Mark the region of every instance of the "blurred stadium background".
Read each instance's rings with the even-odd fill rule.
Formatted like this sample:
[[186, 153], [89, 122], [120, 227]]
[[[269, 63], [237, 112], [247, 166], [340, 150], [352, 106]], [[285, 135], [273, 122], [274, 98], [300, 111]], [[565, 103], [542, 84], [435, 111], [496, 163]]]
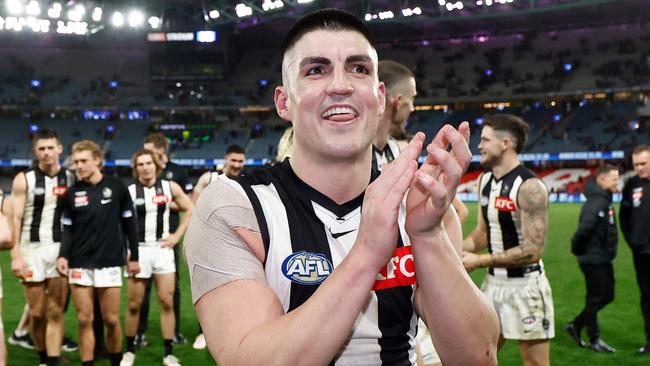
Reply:
[[[31, 164], [29, 134], [46, 127], [58, 131], [67, 150], [75, 140], [89, 138], [101, 144], [108, 160], [105, 172], [129, 179], [129, 158], [149, 132], [162, 131], [171, 141], [170, 157], [188, 168], [194, 180], [204, 171], [220, 165], [227, 145], [237, 143], [246, 149], [248, 167], [267, 163], [275, 156], [277, 143], [286, 125], [275, 113], [272, 98], [274, 86], [281, 82], [279, 48], [284, 31], [302, 14], [321, 7], [343, 8], [366, 20], [380, 42], [380, 58], [399, 61], [413, 68], [419, 85], [415, 111], [408, 121], [408, 132], [423, 131], [430, 137], [442, 124], [469, 120], [473, 128], [471, 147], [475, 154], [483, 115], [505, 111], [522, 116], [534, 129], [521, 158], [544, 178], [555, 202], [580, 202], [583, 185], [603, 159], [630, 171], [629, 153], [637, 143], [650, 143], [650, 14], [647, 0], [543, 0], [313, 1], [303, 0], [199, 1], [179, 0], [97, 1], [1, 0], [0, 5], [0, 187], [8, 193], [14, 175]], [[582, 277], [567, 246], [577, 222], [579, 204], [553, 204], [550, 212], [551, 228], [545, 260], [555, 295], [557, 335], [551, 346], [554, 365], [649, 365], [650, 361], [633, 355], [643, 340], [638, 297], [629, 251], [622, 240], [617, 261], [617, 300], [601, 314], [603, 333], [619, 353], [604, 356], [576, 348], [560, 327], [580, 310], [584, 293]], [[15, 327], [23, 302], [21, 290], [9, 271], [8, 253], [1, 254], [5, 291], [4, 321], [8, 333]], [[190, 303], [187, 276], [183, 276], [185, 317], [183, 333], [193, 337], [196, 326]], [[464, 200], [475, 201], [474, 186], [481, 167], [473, 163], [459, 192]], [[177, 348], [177, 354], [185, 364], [210, 364], [208, 352], [196, 353], [189, 346]], [[10, 365], [35, 365], [35, 355], [10, 346]], [[520, 364], [515, 347], [510, 346], [500, 355], [502, 365]], [[138, 354], [158, 364], [159, 349], [154, 346]], [[67, 332], [73, 335], [76, 323], [70, 310]], [[151, 321], [150, 339], [157, 340], [158, 325]], [[474, 205], [466, 231], [475, 225]], [[76, 354], [69, 354], [71, 364], [79, 363]]]

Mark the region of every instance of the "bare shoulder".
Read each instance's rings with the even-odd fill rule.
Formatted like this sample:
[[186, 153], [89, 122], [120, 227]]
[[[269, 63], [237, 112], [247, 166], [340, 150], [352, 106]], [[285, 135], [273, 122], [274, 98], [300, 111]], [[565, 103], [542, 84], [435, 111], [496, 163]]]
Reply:
[[522, 183], [518, 195], [518, 203], [523, 210], [533, 210], [546, 209], [548, 206], [548, 190], [545, 184], [538, 178], [531, 178]]

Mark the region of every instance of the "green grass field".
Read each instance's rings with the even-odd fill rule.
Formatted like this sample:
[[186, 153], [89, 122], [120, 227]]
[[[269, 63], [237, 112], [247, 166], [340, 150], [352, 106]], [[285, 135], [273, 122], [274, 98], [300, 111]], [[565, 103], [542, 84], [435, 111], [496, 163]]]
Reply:
[[[590, 366], [601, 365], [650, 365], [650, 356], [642, 357], [636, 355], [636, 349], [641, 346], [644, 339], [642, 320], [639, 307], [639, 296], [630, 251], [622, 238], [615, 264], [616, 286], [616, 300], [599, 314], [602, 337], [619, 350], [614, 354], [598, 354], [585, 349], [579, 349], [562, 330], [562, 325], [571, 320], [582, 308], [584, 297], [584, 282], [575, 259], [569, 252], [569, 240], [576, 226], [580, 204], [553, 204], [550, 209], [548, 242], [544, 258], [547, 273], [553, 289], [556, 315], [555, 319], [556, 336], [551, 345], [552, 365]], [[24, 304], [21, 286], [11, 275], [9, 256], [7, 252], [0, 254], [0, 263], [3, 272], [4, 300], [3, 316], [6, 332], [10, 333], [15, 328]], [[162, 347], [157, 306], [154, 299], [148, 336], [150, 346], [138, 351], [136, 365], [152, 365], [161, 364]], [[182, 332], [191, 342], [197, 331], [197, 322], [191, 305], [187, 269], [182, 271], [182, 303], [183, 319]], [[185, 365], [197, 366], [214, 364], [207, 351], [194, 351], [189, 344], [175, 347], [175, 353]], [[37, 365], [38, 360], [34, 352], [8, 346], [9, 365]], [[507, 343], [499, 355], [500, 365], [521, 365], [517, 343]], [[76, 323], [74, 311], [71, 307], [66, 315], [66, 334], [76, 337]], [[63, 364], [80, 365], [77, 353], [67, 353]], [[474, 227], [476, 220], [473, 213], [465, 226], [466, 234]], [[471, 275], [480, 284], [485, 272], [476, 272]], [[108, 360], [99, 360], [96, 365], [109, 365]], [[470, 212], [475, 213], [476, 204], [469, 204]]]

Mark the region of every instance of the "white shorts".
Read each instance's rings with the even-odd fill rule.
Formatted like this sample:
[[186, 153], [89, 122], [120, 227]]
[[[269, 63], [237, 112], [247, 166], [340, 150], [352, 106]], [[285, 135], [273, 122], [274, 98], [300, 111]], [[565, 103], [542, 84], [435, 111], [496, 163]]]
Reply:
[[[140, 272], [135, 276], [136, 278], [147, 279], [152, 277], [153, 275], [175, 273], [176, 271], [176, 267], [174, 259], [174, 252], [172, 247], [164, 248], [161, 247], [161, 241], [156, 243], [140, 243], [138, 251], [140, 268]], [[128, 273], [125, 273], [125, 277], [128, 277]]]
[[422, 356], [424, 365], [430, 365], [435, 364], [441, 362], [436, 350], [432, 342], [430, 333], [428, 329], [420, 317], [418, 324], [418, 332], [416, 337], [416, 341], [419, 346], [421, 356]]
[[505, 339], [522, 340], [537, 340], [550, 339], [554, 337], [554, 308], [551, 289], [546, 277], [543, 273], [537, 276], [522, 278], [499, 278], [488, 274], [481, 288], [488, 300], [494, 307], [501, 324], [501, 333]]
[[20, 243], [20, 250], [21, 256], [27, 267], [27, 270], [24, 277], [24, 282], [41, 282], [51, 278], [59, 278], [60, 276], [56, 268], [56, 261], [58, 257], [60, 249], [60, 243], [52, 243], [48, 244], [36, 243]]
[[77, 268], [69, 269], [68, 280], [70, 284], [99, 288], [118, 287], [122, 287], [122, 269], [118, 266], [113, 267], [107, 267], [95, 269]]

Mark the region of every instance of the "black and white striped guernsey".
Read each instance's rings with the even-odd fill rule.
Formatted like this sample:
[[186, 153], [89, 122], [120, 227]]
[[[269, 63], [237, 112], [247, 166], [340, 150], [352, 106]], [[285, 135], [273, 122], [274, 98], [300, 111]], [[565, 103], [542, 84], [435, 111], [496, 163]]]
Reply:
[[[362, 195], [342, 205], [337, 204], [299, 179], [291, 168], [288, 159], [277, 165], [254, 170], [250, 175], [224, 180], [248, 197], [255, 211], [265, 246], [266, 256], [264, 265], [267, 282], [277, 295], [286, 312], [290, 312], [305, 302], [348, 254], [356, 239], [361, 218]], [[378, 275], [373, 290], [368, 293], [368, 305], [358, 317], [350, 337], [330, 365], [416, 365], [415, 340], [417, 318], [413, 303], [415, 276], [415, 267], [408, 237], [404, 229], [405, 210], [402, 206], [399, 217], [400, 234], [394, 256]], [[314, 323], [306, 325], [316, 327], [329, 319], [314, 319]]]
[[372, 163], [373, 170], [380, 171], [382, 166], [391, 162], [399, 155], [401, 151], [399, 143], [395, 138], [389, 137], [385, 146], [383, 150], [379, 150], [374, 145], [372, 148], [373, 152]]
[[[531, 178], [538, 178], [534, 173], [522, 165], [518, 166], [506, 174], [500, 179], [496, 179], [491, 172], [484, 173], [479, 181], [480, 202], [482, 214], [487, 227], [488, 245], [489, 253], [499, 253], [520, 245], [523, 239], [521, 227], [521, 213], [518, 203], [518, 193], [522, 183]], [[541, 260], [537, 263], [515, 268], [505, 268], [493, 267], [489, 268], [489, 274], [501, 277], [526, 277], [540, 275], [543, 271], [543, 264]]]
[[41, 243], [45, 244], [58, 243], [61, 241], [61, 234], [62, 226], [61, 222], [62, 208], [62, 201], [68, 189], [75, 181], [75, 177], [74, 173], [62, 167], [56, 176], [48, 176], [37, 167], [25, 172], [26, 186], [26, 192], [20, 239], [21, 243]]
[[138, 241], [141, 243], [155, 243], [160, 241], [169, 235], [170, 229], [170, 206], [173, 199], [171, 188], [171, 181], [164, 179], [157, 179], [153, 186], [147, 187], [143, 185], [138, 181], [129, 185], [128, 190], [134, 205], [138, 229]]

